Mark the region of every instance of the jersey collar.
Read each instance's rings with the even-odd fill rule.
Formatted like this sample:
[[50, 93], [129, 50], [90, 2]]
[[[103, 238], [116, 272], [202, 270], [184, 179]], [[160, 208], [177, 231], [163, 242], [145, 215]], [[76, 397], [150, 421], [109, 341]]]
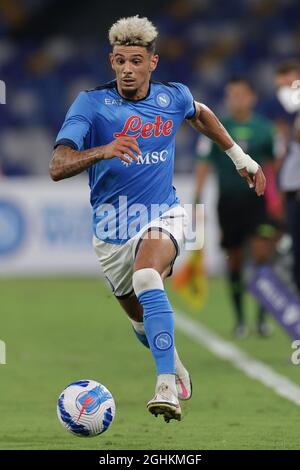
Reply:
[[119, 92], [117, 86], [117, 82], [118, 81], [114, 80], [112, 82], [114, 85], [116, 93], [120, 96], [123, 100], [131, 102], [138, 102], [146, 100], [149, 96], [151, 92], [151, 87], [152, 81], [149, 82], [149, 87], [147, 93], [143, 98], [135, 100], [135, 99], [124, 98]]

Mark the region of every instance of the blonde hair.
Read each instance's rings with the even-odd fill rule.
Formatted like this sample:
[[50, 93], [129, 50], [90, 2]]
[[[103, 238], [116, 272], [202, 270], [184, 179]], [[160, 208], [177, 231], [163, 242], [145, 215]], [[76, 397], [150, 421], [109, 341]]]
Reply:
[[155, 48], [155, 41], [158, 35], [157, 30], [153, 24], [145, 17], [140, 18], [139, 15], [120, 19], [115, 23], [113, 24], [109, 31], [109, 41], [112, 46], [119, 45], [134, 46], [141, 46], [145, 47], [153, 52]]

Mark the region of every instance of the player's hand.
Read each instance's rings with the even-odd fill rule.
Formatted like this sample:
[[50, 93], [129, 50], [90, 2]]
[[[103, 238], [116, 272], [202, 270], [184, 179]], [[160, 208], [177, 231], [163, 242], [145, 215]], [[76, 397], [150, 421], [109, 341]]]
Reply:
[[138, 161], [137, 155], [141, 154], [138, 144], [135, 138], [129, 136], [117, 137], [114, 141], [113, 141], [103, 147], [104, 152], [103, 157], [105, 159], [110, 159], [116, 157], [120, 158], [123, 161], [129, 164], [133, 161], [132, 160]]
[[254, 175], [249, 173], [246, 168], [239, 170], [239, 174], [244, 178], [245, 178], [250, 188], [254, 188], [258, 196], [262, 196], [264, 194], [266, 183], [266, 179], [263, 172], [261, 167], [259, 166], [258, 170], [257, 171]]

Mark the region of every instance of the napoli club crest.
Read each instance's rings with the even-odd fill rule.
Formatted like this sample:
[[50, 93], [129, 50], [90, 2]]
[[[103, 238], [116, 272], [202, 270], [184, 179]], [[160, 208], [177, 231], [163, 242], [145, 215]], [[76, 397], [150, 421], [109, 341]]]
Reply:
[[169, 95], [170, 94], [168, 94], [164, 92], [161, 92], [157, 94], [156, 99], [156, 103], [157, 103], [159, 107], [163, 108], [167, 108], [170, 104], [171, 103], [171, 99]]

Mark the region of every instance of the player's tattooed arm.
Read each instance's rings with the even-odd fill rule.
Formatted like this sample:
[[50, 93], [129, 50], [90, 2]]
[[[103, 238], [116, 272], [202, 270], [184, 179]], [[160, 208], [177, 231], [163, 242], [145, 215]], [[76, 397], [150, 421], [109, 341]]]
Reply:
[[49, 170], [51, 178], [55, 181], [57, 181], [77, 175], [100, 161], [116, 157], [129, 164], [130, 164], [132, 160], [138, 160], [137, 155], [141, 154], [136, 139], [127, 136], [125, 137], [119, 137], [107, 145], [96, 147], [82, 151], [78, 151], [64, 145], [58, 145], [56, 149], [54, 150], [50, 164]]
[[233, 139], [230, 136], [227, 131], [214, 113], [205, 105], [201, 103], [195, 102], [196, 112], [194, 117], [188, 121], [195, 129], [214, 141], [225, 151], [232, 147], [234, 143]]

